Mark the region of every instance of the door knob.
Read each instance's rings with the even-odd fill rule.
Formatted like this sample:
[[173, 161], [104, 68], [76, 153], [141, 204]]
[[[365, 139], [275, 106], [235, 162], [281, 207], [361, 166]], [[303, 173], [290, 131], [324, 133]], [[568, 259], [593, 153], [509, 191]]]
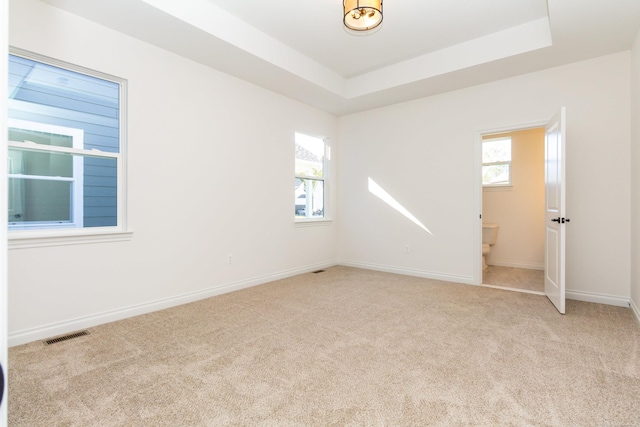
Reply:
[[557, 218], [551, 219], [552, 222], [556, 222], [560, 223], [561, 222], [561, 218], [559, 217]]

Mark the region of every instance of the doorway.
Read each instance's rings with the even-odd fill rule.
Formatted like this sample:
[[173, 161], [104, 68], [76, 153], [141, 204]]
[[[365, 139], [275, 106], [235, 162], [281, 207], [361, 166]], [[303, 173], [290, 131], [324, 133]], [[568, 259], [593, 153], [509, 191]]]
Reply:
[[[497, 236], [485, 256], [481, 275], [481, 284], [485, 286], [544, 295], [545, 266], [545, 214], [544, 210], [545, 196], [545, 131], [544, 124], [482, 132], [479, 139], [482, 174], [481, 207], [483, 224], [495, 224], [497, 228]], [[482, 252], [487, 252], [485, 244]]]

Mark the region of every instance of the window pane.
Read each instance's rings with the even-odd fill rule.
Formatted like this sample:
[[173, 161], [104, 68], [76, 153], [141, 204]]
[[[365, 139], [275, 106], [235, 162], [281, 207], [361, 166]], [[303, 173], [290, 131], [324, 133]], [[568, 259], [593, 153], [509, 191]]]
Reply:
[[325, 144], [323, 140], [318, 138], [296, 133], [295, 138], [295, 174], [299, 176], [309, 176], [322, 178], [323, 174], [324, 154]]
[[9, 55], [9, 117], [51, 125], [82, 129], [85, 133], [84, 146], [78, 148], [96, 149], [109, 152], [119, 152], [119, 107], [120, 85], [114, 82], [17, 56]]
[[61, 181], [14, 178], [9, 177], [9, 224], [29, 222], [43, 222], [70, 223], [72, 219], [72, 212], [71, 205], [73, 181]]
[[10, 141], [23, 142], [33, 142], [44, 145], [62, 147], [73, 147], [73, 137], [69, 135], [57, 135], [57, 134], [21, 129], [9, 128], [8, 135]]
[[[8, 104], [9, 140], [17, 142], [34, 142], [42, 148], [59, 147], [120, 153], [120, 101], [122, 81], [106, 76], [93, 75], [92, 71], [72, 70], [16, 55], [9, 55]], [[118, 169], [121, 159], [84, 156], [33, 150], [11, 147], [9, 151], [9, 223], [15, 229], [51, 228], [66, 227], [100, 227], [121, 225], [118, 218]]]
[[487, 163], [509, 161], [511, 160], [511, 138], [500, 138], [502, 139], [485, 140], [482, 145], [483, 149], [483, 163]]
[[[11, 148], [9, 152], [9, 181], [8, 185], [9, 203], [9, 223], [43, 221], [42, 228], [53, 227], [51, 221], [66, 221], [76, 227], [94, 227], [117, 226], [118, 201], [117, 182], [118, 175], [117, 160], [113, 158], [88, 157], [58, 153], [44, 153]], [[51, 206], [50, 210], [44, 209], [47, 205]], [[30, 224], [30, 228], [34, 228], [35, 224]]]
[[73, 201], [82, 197], [82, 157], [61, 153], [31, 151], [11, 148], [8, 153], [8, 183], [9, 205], [8, 220], [10, 225], [21, 225], [27, 223], [40, 223], [49, 227], [62, 223], [69, 224], [76, 222], [81, 223], [81, 219], [73, 218], [82, 211], [74, 211]]
[[83, 189], [84, 211], [83, 217], [84, 227], [94, 227], [117, 226], [117, 161], [114, 159], [104, 158], [84, 157]]
[[310, 179], [301, 179], [295, 178], [295, 216], [298, 217], [317, 218], [324, 217], [324, 183], [322, 180]]
[[483, 166], [483, 185], [509, 184], [510, 180], [510, 171], [509, 173], [510, 165], [508, 164], [504, 164], [500, 165], [493, 165]]
[[40, 176], [60, 177], [73, 178], [73, 156], [66, 154], [30, 151], [17, 149], [10, 149], [8, 153], [9, 161], [9, 173]]

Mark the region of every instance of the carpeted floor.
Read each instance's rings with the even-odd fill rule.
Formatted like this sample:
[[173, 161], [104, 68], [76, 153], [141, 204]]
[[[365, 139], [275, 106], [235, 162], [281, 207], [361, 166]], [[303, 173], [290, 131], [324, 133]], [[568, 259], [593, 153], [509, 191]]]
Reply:
[[457, 284], [336, 266], [318, 274], [308, 274], [89, 329], [90, 335], [46, 346], [41, 341], [9, 349], [9, 422], [11, 426], [309, 426], [342, 425], [390, 426], [461, 425], [562, 426], [640, 426], [640, 328], [629, 309], [568, 300], [564, 317], [542, 296]]

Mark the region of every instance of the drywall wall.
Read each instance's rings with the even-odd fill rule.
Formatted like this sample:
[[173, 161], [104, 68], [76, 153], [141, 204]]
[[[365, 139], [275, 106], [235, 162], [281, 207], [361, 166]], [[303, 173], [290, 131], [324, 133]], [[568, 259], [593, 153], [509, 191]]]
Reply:
[[544, 128], [536, 128], [513, 132], [503, 133], [498, 136], [512, 137], [512, 160], [511, 164], [512, 186], [483, 188], [482, 201], [483, 222], [495, 223], [499, 226], [498, 239], [486, 258], [487, 264], [521, 268], [544, 269], [545, 238], [544, 191]]
[[[481, 247], [480, 242], [479, 196], [481, 188], [475, 185], [478, 157], [474, 152], [475, 135], [482, 130], [508, 128], [548, 120], [564, 105], [567, 109], [567, 216], [572, 219], [566, 230], [566, 283], [569, 297], [624, 305], [628, 304], [630, 289], [630, 169], [628, 160], [630, 151], [630, 55], [628, 51], [401, 104], [341, 117], [339, 155], [342, 166], [339, 178], [340, 193], [339, 260], [344, 264], [439, 278], [468, 283], [479, 283]], [[372, 179], [431, 231], [426, 232], [368, 191], [368, 178]]]
[[631, 103], [631, 126], [632, 130], [631, 143], [631, 169], [632, 173], [631, 190], [632, 211], [631, 212], [632, 223], [631, 238], [631, 263], [632, 269], [631, 294], [632, 307], [640, 322], [640, 30], [635, 39], [631, 53], [632, 58], [631, 71], [631, 94], [632, 98]]
[[[336, 142], [337, 119], [333, 116], [157, 48], [37, 1], [17, 0], [10, 3], [10, 42], [13, 46], [128, 79], [128, 217], [133, 236], [131, 241], [9, 250], [9, 344], [16, 344], [222, 292], [336, 264], [335, 225], [294, 227], [294, 135], [296, 131], [329, 138], [332, 145]], [[227, 254], [233, 254], [233, 264], [227, 264]], [[327, 187], [334, 187], [331, 176]]]
[[[11, 45], [129, 79], [129, 222], [134, 233], [132, 241], [97, 244], [11, 250], [9, 256], [9, 332], [13, 344], [43, 337], [312, 269], [336, 262], [336, 240], [342, 263], [473, 284], [479, 262], [479, 187], [474, 185], [474, 137], [478, 131], [547, 120], [564, 104], [568, 112], [568, 210], [573, 222], [567, 229], [567, 285], [572, 297], [616, 303], [630, 298], [630, 203], [629, 130], [630, 53], [622, 53], [345, 117], [337, 123], [336, 118], [33, 0], [11, 1]], [[298, 131], [332, 138], [335, 159], [340, 159], [340, 199], [328, 201], [339, 214], [339, 231], [333, 223], [317, 227], [294, 227], [291, 214], [293, 155], [293, 133]], [[425, 227], [418, 226], [368, 189], [382, 189]], [[336, 163], [328, 187], [336, 190]], [[228, 253], [234, 254], [234, 264], [225, 264]], [[616, 227], [600, 227], [603, 218]]]

